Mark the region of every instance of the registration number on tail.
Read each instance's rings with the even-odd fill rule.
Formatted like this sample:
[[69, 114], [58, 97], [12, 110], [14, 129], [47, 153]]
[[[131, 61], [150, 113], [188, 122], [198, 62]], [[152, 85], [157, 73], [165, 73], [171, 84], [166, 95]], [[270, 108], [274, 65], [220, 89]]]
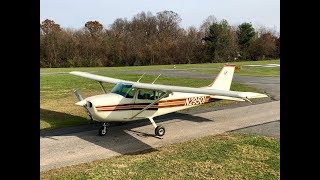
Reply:
[[204, 104], [206, 99], [206, 97], [204, 96], [200, 97], [193, 97], [187, 98], [185, 102], [185, 106], [197, 105]]

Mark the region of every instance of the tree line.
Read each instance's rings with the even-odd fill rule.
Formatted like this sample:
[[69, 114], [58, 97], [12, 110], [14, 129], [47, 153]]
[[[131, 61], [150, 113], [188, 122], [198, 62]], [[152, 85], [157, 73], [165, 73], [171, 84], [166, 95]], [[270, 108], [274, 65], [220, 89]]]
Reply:
[[75, 29], [61, 28], [60, 25], [52, 20], [47, 19], [41, 22], [40, 27], [40, 67], [71, 67], [116, 66], [133, 66], [144, 65], [200, 63], [213, 62], [228, 62], [244, 60], [255, 60], [279, 58], [280, 54], [280, 34], [263, 27], [257, 30], [253, 28], [252, 24], [245, 22], [237, 26], [232, 26], [225, 20], [218, 21], [214, 16], [210, 16], [205, 20], [199, 28], [193, 26], [186, 28], [180, 27], [181, 18], [178, 14], [172, 11], [163, 11], [155, 14], [142, 12], [136, 15], [130, 20], [121, 18], [117, 19], [106, 29], [99, 21], [87, 21], [82, 29]]

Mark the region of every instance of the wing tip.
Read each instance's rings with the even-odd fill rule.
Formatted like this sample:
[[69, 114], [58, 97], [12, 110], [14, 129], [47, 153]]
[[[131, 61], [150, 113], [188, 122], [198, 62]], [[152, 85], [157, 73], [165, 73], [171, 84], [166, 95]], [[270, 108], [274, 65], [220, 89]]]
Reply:
[[87, 74], [91, 74], [87, 72], [77, 71], [72, 71], [68, 73], [71, 74], [76, 75]]
[[79, 71], [73, 71], [69, 72], [69, 74], [72, 74], [79, 73]]

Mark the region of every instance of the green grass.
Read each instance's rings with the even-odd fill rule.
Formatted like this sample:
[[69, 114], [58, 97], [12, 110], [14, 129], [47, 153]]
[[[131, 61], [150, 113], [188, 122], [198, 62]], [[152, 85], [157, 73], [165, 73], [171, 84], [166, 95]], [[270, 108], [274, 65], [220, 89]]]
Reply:
[[[84, 98], [93, 95], [101, 94], [102, 92], [97, 82], [92, 80], [67, 74], [57, 74], [55, 75], [48, 75], [40, 76], [40, 129], [43, 130], [55, 129], [65, 127], [75, 126], [76, 125], [87, 124], [89, 119], [87, 115], [81, 107], [75, 105], [77, 100], [72, 91], [75, 87]], [[158, 84], [175, 85], [179, 86], [200, 87], [210, 84], [212, 80], [203, 80], [188, 78], [180, 78], [161, 76], [157, 81]], [[140, 75], [134, 74], [112, 74], [105, 72], [101, 72], [96, 74], [98, 74], [121, 79], [135, 81], [139, 78]], [[230, 90], [241, 91], [261, 92], [246, 85], [233, 82]], [[211, 103], [194, 108], [192, 109], [197, 109], [222, 106], [238, 102], [223, 100], [215, 103]], [[152, 75], [145, 75], [140, 82], [150, 83], [157, 77]], [[108, 93], [112, 88], [113, 84], [103, 83]]]
[[40, 179], [280, 179], [280, 144], [279, 139], [257, 135], [237, 134], [232, 133], [206, 137], [181, 143], [171, 145], [159, 148], [155, 151], [146, 151], [129, 155], [124, 155], [107, 159], [61, 168], [40, 173]]
[[[280, 75], [280, 67], [254, 67], [242, 66], [240, 71], [236, 71], [235, 74], [237, 75], [250, 76], [254, 76], [271, 77], [279, 77]], [[219, 69], [207, 70], [200, 69], [194, 70], [190, 71], [192, 72], [199, 73], [211, 74], [215, 74], [219, 73], [220, 69], [219, 67]]]
[[[86, 72], [95, 71], [112, 71], [117, 70], [115, 71], [132, 70], [151, 70], [168, 69], [172, 69], [174, 65], [153, 65], [151, 66], [135, 66], [115, 67], [89, 67], [69, 68], [41, 68], [40, 71], [42, 73], [60, 72], [81, 71], [88, 71]], [[225, 63], [204, 63], [202, 64], [176, 64], [176, 69], [195, 68], [218, 68], [222, 67]], [[276, 64], [280, 64], [280, 60], [279, 59], [277, 60], [256, 61], [231, 62], [229, 63], [231, 64], [235, 64], [238, 66], [247, 65], [251, 64], [255, 65]], [[265, 68], [263, 69], [267, 69], [269, 68]]]

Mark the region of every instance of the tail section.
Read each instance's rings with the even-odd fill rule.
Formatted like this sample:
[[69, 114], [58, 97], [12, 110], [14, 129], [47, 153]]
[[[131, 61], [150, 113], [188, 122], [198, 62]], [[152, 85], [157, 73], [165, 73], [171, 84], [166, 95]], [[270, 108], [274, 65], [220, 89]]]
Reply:
[[225, 64], [224, 66], [216, 77], [210, 85], [208, 85], [209, 89], [227, 90], [230, 90], [230, 88], [232, 81], [235, 68], [235, 65]]

